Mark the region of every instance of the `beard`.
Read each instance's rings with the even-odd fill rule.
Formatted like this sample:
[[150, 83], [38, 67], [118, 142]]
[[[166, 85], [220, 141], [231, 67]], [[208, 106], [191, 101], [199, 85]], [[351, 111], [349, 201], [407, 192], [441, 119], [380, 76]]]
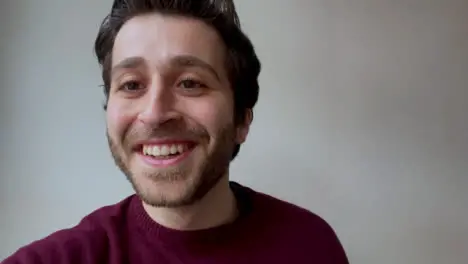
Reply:
[[[164, 124], [159, 129], [139, 128], [130, 128], [121, 141], [114, 139], [107, 130], [107, 137], [110, 150], [115, 163], [128, 179], [136, 193], [144, 203], [154, 207], [161, 207], [174, 208], [192, 205], [204, 197], [227, 173], [234, 148], [235, 128], [233, 124], [223, 127], [216, 133], [216, 137], [212, 140], [207, 131], [200, 127], [188, 128], [180, 123]], [[198, 144], [192, 151], [182, 164], [166, 168], [143, 170], [136, 168], [131, 168], [131, 157], [136, 155], [131, 149], [132, 143], [153, 138], [168, 136], [178, 137], [197, 139]], [[212, 141], [211, 151], [206, 146]], [[202, 153], [203, 146], [206, 151]], [[206, 143], [204, 147], [201, 142]]]

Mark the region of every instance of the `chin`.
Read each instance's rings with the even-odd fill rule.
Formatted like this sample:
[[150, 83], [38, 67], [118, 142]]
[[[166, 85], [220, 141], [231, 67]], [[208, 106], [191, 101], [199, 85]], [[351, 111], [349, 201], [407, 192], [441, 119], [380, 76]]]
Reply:
[[193, 203], [197, 200], [197, 195], [200, 184], [200, 178], [195, 175], [190, 175], [179, 172], [170, 171], [172, 173], [152, 173], [148, 172], [135, 173], [130, 179], [134, 189], [137, 194], [146, 204], [157, 207], [176, 207], [189, 205]]

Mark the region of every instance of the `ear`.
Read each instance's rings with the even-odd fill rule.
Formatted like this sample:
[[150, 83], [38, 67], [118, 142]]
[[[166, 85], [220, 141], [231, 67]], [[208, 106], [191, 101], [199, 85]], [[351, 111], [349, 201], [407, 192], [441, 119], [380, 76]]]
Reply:
[[246, 139], [249, 132], [250, 126], [253, 120], [253, 113], [252, 109], [247, 109], [245, 113], [244, 122], [241, 123], [237, 125], [236, 132], [236, 142], [237, 144], [241, 144], [245, 142]]

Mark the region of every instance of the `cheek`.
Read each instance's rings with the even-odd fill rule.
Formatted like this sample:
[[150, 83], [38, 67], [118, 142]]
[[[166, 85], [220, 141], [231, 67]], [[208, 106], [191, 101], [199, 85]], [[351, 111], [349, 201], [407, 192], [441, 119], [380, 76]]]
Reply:
[[203, 101], [191, 106], [186, 108], [188, 115], [194, 120], [205, 128], [211, 135], [215, 135], [223, 128], [232, 124], [233, 118], [233, 111], [231, 102], [222, 97], [220, 98], [214, 98], [210, 100]]
[[107, 126], [110, 134], [115, 137], [123, 137], [124, 132], [126, 131], [131, 124], [133, 119], [131, 115], [128, 114], [128, 111], [118, 106], [118, 104], [111, 104], [109, 101], [108, 107], [106, 112], [106, 116]]

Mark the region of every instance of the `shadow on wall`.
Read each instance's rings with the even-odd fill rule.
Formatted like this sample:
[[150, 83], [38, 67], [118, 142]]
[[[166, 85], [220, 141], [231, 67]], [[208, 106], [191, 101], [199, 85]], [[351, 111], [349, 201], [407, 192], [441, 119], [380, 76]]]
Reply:
[[[23, 76], [27, 78], [27, 73], [23, 73], [24, 69], [23, 58], [15, 55], [24, 53], [25, 49], [25, 44], [22, 40], [24, 36], [29, 34], [27, 26], [24, 20], [28, 17], [27, 13], [31, 11], [27, 1], [2, 1], [0, 12], [0, 34], [1, 38], [0, 45], [0, 126], [1, 130], [0, 137], [0, 143], [2, 147], [0, 153], [0, 176], [4, 176], [6, 167], [12, 165], [11, 155], [6, 155], [5, 151], [9, 149], [6, 145], [12, 142], [12, 138], [15, 132], [15, 122], [19, 117], [16, 110], [24, 107], [16, 104], [21, 101], [19, 97], [23, 88], [15, 83], [15, 76]], [[7, 177], [0, 177], [0, 181], [5, 180]]]
[[14, 161], [11, 155], [7, 155], [7, 151], [11, 149], [8, 145], [13, 137], [14, 113], [12, 105], [14, 104], [12, 99], [15, 89], [20, 89], [20, 87], [15, 87], [12, 83], [13, 73], [19, 69], [20, 63], [16, 63], [11, 54], [14, 49], [21, 48], [17, 40], [18, 34], [21, 34], [21, 25], [15, 24], [11, 17], [16, 17], [21, 15], [22, 11], [21, 1], [10, 1], [2, 1], [0, 11], [0, 103], [0, 146], [2, 146], [0, 149], [0, 216], [0, 236], [3, 241], [8, 241], [10, 237], [9, 226], [7, 226], [10, 207], [8, 201], [9, 193], [11, 188], [8, 188], [11, 175], [8, 173], [8, 169]]
[[[8, 85], [8, 53], [9, 45], [11, 45], [10, 36], [11, 38], [11, 26], [8, 22], [7, 14], [11, 13], [12, 9], [13, 1], [7, 1], [6, 3], [2, 3], [2, 8], [0, 8], [0, 34], [2, 41], [0, 41], [0, 110], [0, 144], [3, 146], [6, 142], [7, 137], [8, 139], [8, 111], [7, 113], [8, 105], [8, 97], [7, 92], [9, 88]], [[6, 163], [6, 156], [4, 152], [6, 148], [1, 148], [0, 155], [0, 168], [4, 168], [4, 164]], [[4, 179], [2, 171], [0, 171], [0, 186], [2, 186], [1, 182], [3, 178]], [[0, 192], [0, 203], [4, 200], [1, 196], [3, 192]]]
[[[0, 117], [0, 126], [1, 130], [0, 137], [0, 143], [2, 146], [7, 143], [11, 131], [9, 130], [11, 119], [11, 114], [8, 110], [11, 103], [9, 99], [11, 95], [9, 91], [17, 87], [10, 87], [10, 77], [13, 70], [12, 64], [14, 64], [9, 56], [13, 47], [15, 45], [15, 37], [17, 29], [16, 30], [13, 21], [8, 17], [14, 17], [19, 15], [20, 6], [19, 5], [19, 1], [3, 1], [0, 10], [0, 34], [1, 38], [0, 45]], [[0, 157], [0, 163], [2, 169], [7, 162], [6, 157], [4, 152], [6, 148], [1, 148]], [[1, 181], [5, 177], [0, 177]]]

